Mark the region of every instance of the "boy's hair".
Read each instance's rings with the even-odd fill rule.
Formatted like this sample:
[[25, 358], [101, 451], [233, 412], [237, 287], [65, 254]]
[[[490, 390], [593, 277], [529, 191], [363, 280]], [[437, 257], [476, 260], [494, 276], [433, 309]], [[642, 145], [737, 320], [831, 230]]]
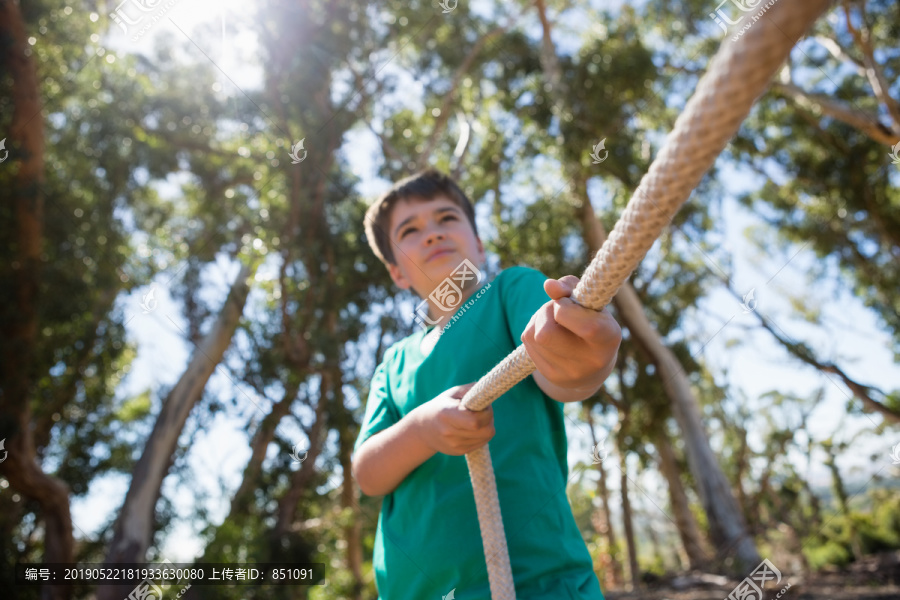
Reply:
[[421, 201], [430, 201], [442, 194], [461, 208], [471, 224], [474, 234], [478, 237], [473, 205], [469, 199], [452, 178], [433, 168], [429, 168], [401, 180], [393, 185], [391, 189], [380, 196], [367, 210], [364, 223], [368, 243], [377, 257], [385, 264], [396, 264], [391, 242], [389, 229], [392, 212], [398, 201], [414, 199]]

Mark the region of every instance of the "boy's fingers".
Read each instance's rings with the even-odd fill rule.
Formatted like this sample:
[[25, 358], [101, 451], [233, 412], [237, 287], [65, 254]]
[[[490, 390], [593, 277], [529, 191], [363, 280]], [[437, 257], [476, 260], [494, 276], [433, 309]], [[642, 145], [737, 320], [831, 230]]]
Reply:
[[460, 412], [456, 414], [452, 425], [462, 432], [470, 432], [489, 425], [493, 422], [493, 412], [491, 406], [482, 411], [472, 411], [462, 408]]
[[[547, 350], [559, 352], [563, 352], [573, 344], [578, 344], [580, 335], [564, 324], [557, 321], [556, 314], [558, 306], [556, 301], [550, 301], [543, 306], [534, 316], [532, 321], [523, 333], [522, 339], [523, 343], [527, 339], [537, 345], [545, 346]], [[568, 299], [564, 299], [559, 302], [573, 303]], [[576, 306], [573, 308], [582, 308]]]
[[602, 315], [596, 311], [578, 305], [570, 299], [566, 298], [553, 304], [553, 318], [558, 324], [582, 338], [587, 339], [599, 333], [604, 327], [604, 322], [607, 317], [611, 318], [608, 312]]
[[470, 411], [466, 409], [467, 415], [462, 419], [467, 423], [472, 423], [476, 427], [482, 427], [489, 424], [493, 421], [493, 414], [492, 407], [489, 407], [481, 411]]
[[476, 421], [478, 425], [483, 427], [492, 423], [493, 421], [493, 414], [492, 407], [491, 406], [481, 411], [473, 411], [475, 416]]
[[481, 435], [466, 435], [461, 434], [454, 436], [458, 443], [465, 444], [473, 444], [483, 442], [487, 436], [483, 434]]
[[455, 387], [449, 390], [451, 397], [458, 399], [462, 399], [465, 395], [477, 382], [473, 382]]

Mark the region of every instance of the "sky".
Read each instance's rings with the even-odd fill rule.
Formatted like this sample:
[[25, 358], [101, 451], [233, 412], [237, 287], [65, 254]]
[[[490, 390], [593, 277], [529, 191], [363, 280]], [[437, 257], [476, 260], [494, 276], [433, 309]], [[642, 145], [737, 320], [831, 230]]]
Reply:
[[[900, 381], [900, 372], [889, 351], [890, 338], [870, 312], [844, 290], [810, 286], [804, 275], [815, 256], [801, 249], [797, 255], [763, 254], [746, 241], [744, 230], [761, 222], [753, 214], [738, 206], [733, 196], [755, 183], [751, 175], [720, 164], [726, 191], [719, 223], [725, 233], [723, 243], [734, 256], [735, 286], [743, 295], [753, 289], [757, 308], [792, 337], [808, 341], [823, 359], [832, 359], [859, 381], [889, 389]], [[685, 328], [698, 342], [694, 350], [716, 375], [716, 381], [744, 391], [754, 411], [761, 411], [757, 398], [773, 389], [805, 396], [823, 386], [826, 400], [812, 415], [810, 428], [816, 438], [830, 437], [838, 428], [843, 436], [880, 420], [876, 417], [847, 417], [845, 407], [848, 392], [841, 384], [796, 362], [765, 332], [754, 328], [755, 315], [745, 312], [740, 302], [724, 290], [716, 290], [689, 312]], [[242, 18], [242, 3], [235, 0], [172, 0], [168, 14], [135, 43], [116, 27], [104, 37], [104, 44], [115, 53], [149, 53], [158, 35], [165, 31], [194, 38], [194, 28], [204, 23], [214, 23], [222, 34], [202, 44], [203, 50], [222, 71], [218, 83], [227, 93], [260, 85], [260, 72], [253, 61], [255, 41], [251, 36], [232, 33]], [[189, 349], [182, 339], [185, 326], [178, 307], [167, 294], [163, 281], [173, 273], [167, 272], [156, 282], [158, 309], [145, 315], [140, 306], [148, 287], [120, 300], [125, 312], [130, 315], [126, 330], [139, 349], [122, 396], [174, 384], [188, 361]], [[198, 431], [190, 443], [188, 461], [196, 476], [192, 486], [208, 494], [207, 505], [216, 523], [225, 516], [231, 495], [221, 489], [235, 490], [249, 454], [244, 418], [231, 420], [219, 414], [205, 430]], [[89, 495], [72, 501], [76, 536], [94, 537], [104, 520], [119, 511], [130, 478], [111, 475], [94, 481]], [[191, 560], [203, 550], [189, 517], [195, 492], [186, 494], [170, 476], [162, 487], [183, 518], [177, 522], [162, 552], [172, 562]], [[364, 180], [358, 191], [372, 199], [391, 184], [375, 177], [373, 158], [379, 151], [371, 132], [357, 130], [351, 133], [342, 149], [352, 170]], [[862, 439], [857, 451], [843, 456], [839, 462], [843, 470], [862, 474], [890, 467], [890, 446], [900, 442], [900, 436]], [[223, 258], [205, 273], [205, 296], [222, 299], [238, 268]], [[786, 294], [799, 295], [820, 306], [828, 328], [815, 328], [795, 318]], [[590, 460], [591, 441], [569, 420], [570, 465]], [[229, 375], [220, 371], [213, 376], [209, 389], [219, 391], [225, 399], [235, 394]], [[236, 396], [247, 401], [244, 416], [269, 405], [252, 391], [241, 387]], [[608, 210], [601, 190], [590, 190], [596, 212]], [[810, 474], [815, 484], [827, 485], [827, 472], [818, 464]], [[751, 442], [758, 450], [762, 442], [761, 432], [751, 431]], [[174, 179], [160, 190], [174, 197], [177, 193]], [[597, 424], [598, 439], [606, 436], [611, 423]], [[871, 464], [868, 454], [883, 454], [883, 463]], [[658, 489], [651, 477], [640, 480], [640, 485]], [[267, 266], [256, 277], [267, 278]]]

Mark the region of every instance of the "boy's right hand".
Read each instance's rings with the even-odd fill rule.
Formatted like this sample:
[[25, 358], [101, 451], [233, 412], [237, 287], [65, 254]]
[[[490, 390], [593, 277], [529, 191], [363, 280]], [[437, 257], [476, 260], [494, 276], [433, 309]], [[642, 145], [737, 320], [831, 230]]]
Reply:
[[468, 384], [448, 389], [438, 396], [413, 410], [411, 415], [415, 415], [418, 430], [421, 440], [436, 452], [457, 456], [471, 452], [487, 444], [495, 435], [492, 406], [480, 412], [471, 411], [465, 408], [461, 401], [465, 394], [475, 383]]

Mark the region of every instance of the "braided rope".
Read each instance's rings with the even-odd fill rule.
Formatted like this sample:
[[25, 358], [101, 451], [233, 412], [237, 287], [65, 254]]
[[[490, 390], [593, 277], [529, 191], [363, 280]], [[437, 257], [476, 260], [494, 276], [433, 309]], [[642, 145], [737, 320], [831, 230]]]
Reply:
[[[723, 43], [659, 153], [610, 234], [585, 271], [571, 298], [580, 305], [597, 310], [606, 306], [637, 266], [735, 133], [798, 39], [828, 7], [832, 0], [776, 0], [777, 4], [754, 23], [755, 11], [747, 13], [743, 22], [754, 24], [735, 43], [729, 38]], [[515, 591], [488, 445], [466, 455], [475, 497], [493, 600], [515, 600]], [[496, 399], [534, 371], [535, 365], [521, 345], [478, 381], [463, 398], [464, 407], [474, 411], [484, 410]], [[756, 7], [763, 10], [762, 0], [757, 0]]]

